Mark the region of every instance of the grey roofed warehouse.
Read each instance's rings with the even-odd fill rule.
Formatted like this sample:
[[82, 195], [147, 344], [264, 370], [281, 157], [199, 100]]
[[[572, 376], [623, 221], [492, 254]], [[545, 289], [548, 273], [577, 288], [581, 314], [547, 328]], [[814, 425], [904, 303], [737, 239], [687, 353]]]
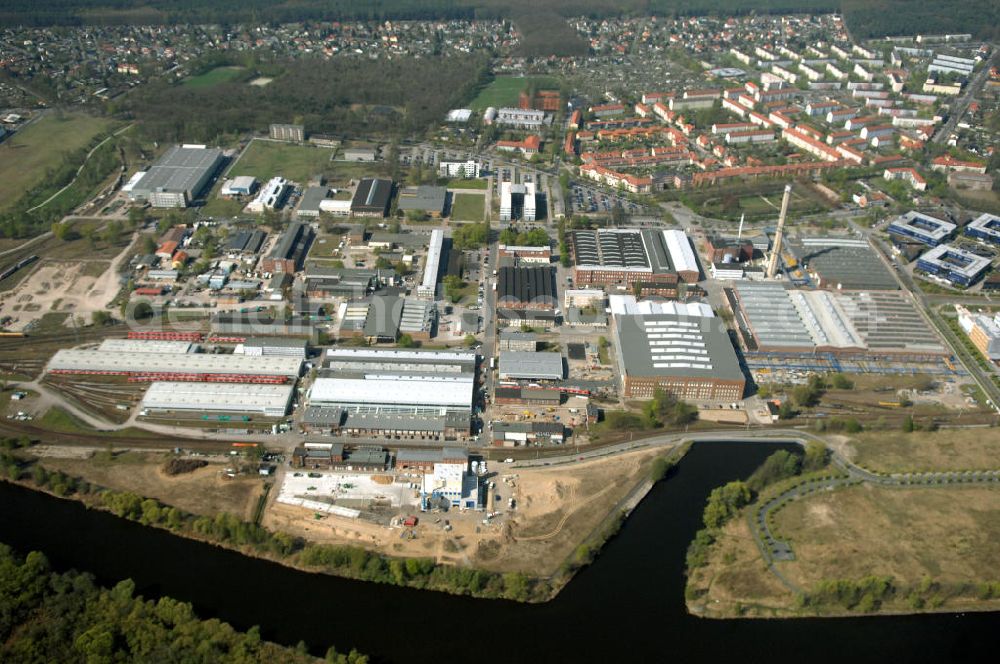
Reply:
[[554, 352], [503, 351], [499, 355], [500, 360], [499, 375], [501, 379], [527, 379], [560, 380], [564, 377], [562, 354]]
[[406, 187], [399, 194], [397, 206], [400, 211], [422, 211], [434, 216], [439, 216], [443, 214], [446, 203], [447, 189], [443, 187], [422, 185], [413, 187]]
[[185, 207], [197, 198], [218, 169], [223, 159], [222, 150], [200, 146], [185, 146], [174, 146], [156, 162], [136, 183], [131, 189], [130, 196], [131, 200], [147, 200], [155, 207]]

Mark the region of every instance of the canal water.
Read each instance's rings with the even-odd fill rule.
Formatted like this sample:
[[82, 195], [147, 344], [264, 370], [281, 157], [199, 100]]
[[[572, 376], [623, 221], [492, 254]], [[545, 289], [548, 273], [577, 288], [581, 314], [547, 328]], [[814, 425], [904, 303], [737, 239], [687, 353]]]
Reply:
[[130, 577], [144, 596], [168, 595], [192, 603], [201, 617], [217, 617], [241, 629], [260, 624], [264, 638], [289, 645], [303, 640], [318, 654], [332, 644], [342, 651], [355, 646], [378, 662], [721, 662], [727, 660], [745, 662], [997, 662], [1000, 614], [944, 614], [923, 616], [785, 620], [704, 620], [687, 615], [683, 602], [685, 549], [700, 525], [700, 516], [709, 491], [727, 481], [748, 476], [771, 452], [788, 445], [702, 442], [695, 445], [670, 478], [655, 487], [593, 564], [581, 572], [553, 601], [539, 605], [468, 598], [305, 573], [179, 537], [15, 486], [0, 482], [0, 540], [21, 551], [42, 550], [57, 569], [74, 568], [91, 572], [106, 586]]

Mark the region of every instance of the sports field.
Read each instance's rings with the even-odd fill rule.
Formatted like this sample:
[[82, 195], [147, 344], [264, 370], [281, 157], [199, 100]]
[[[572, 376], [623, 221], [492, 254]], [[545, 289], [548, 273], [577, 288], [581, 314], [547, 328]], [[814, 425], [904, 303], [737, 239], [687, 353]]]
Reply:
[[183, 86], [198, 88], [210, 87], [233, 80], [237, 77], [244, 71], [244, 67], [230, 66], [224, 67], [217, 67], [197, 76], [188, 77], [182, 81]]
[[470, 104], [470, 108], [477, 111], [482, 111], [489, 107], [517, 107], [519, 93], [527, 87], [532, 82], [540, 89], [551, 88], [557, 90], [559, 86], [557, 80], [549, 77], [522, 77], [502, 76], [497, 78], [486, 87], [479, 94]]
[[229, 177], [244, 175], [254, 176], [263, 181], [276, 176], [280, 176], [303, 185], [313, 176], [331, 171], [333, 166], [330, 161], [331, 151], [323, 148], [258, 140], [254, 140], [242, 154], [230, 172]]
[[0, 145], [0, 210], [11, 207], [24, 193], [38, 184], [45, 176], [46, 170], [58, 168], [65, 156], [76, 150], [87, 147], [94, 138], [107, 132], [115, 123], [111, 120], [80, 113], [63, 113], [49, 112], [42, 118], [23, 129]]

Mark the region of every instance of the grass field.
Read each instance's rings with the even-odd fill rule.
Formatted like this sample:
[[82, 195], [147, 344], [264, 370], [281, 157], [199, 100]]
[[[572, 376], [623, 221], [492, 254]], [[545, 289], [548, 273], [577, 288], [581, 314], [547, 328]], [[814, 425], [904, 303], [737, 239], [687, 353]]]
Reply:
[[[776, 219], [779, 213], [783, 192], [783, 184], [774, 182], [750, 183], [724, 188], [708, 188], [704, 190], [684, 193], [682, 201], [699, 214], [711, 217], [725, 219], [739, 219], [744, 213], [748, 219], [764, 219], [772, 217]], [[818, 213], [830, 209], [829, 203], [814, 190], [799, 184], [794, 184], [789, 206], [789, 214], [795, 216]]]
[[[777, 568], [789, 581], [810, 592], [822, 581], [843, 579], [855, 581], [870, 575], [891, 576], [896, 592], [881, 606], [884, 611], [912, 611], [943, 606], [951, 610], [996, 608], [996, 601], [986, 602], [975, 598], [975, 588], [982, 581], [996, 581], [1000, 550], [995, 544], [1000, 534], [1000, 491], [993, 487], [896, 490], [863, 485], [817, 494], [788, 504], [774, 516], [777, 535], [791, 542], [796, 560], [777, 563]], [[737, 518], [728, 523], [712, 547], [707, 566], [696, 570], [689, 581], [689, 608], [701, 614], [720, 616], [754, 615], [761, 616], [802, 614], [795, 597], [764, 565], [744, 518]], [[840, 612], [845, 608], [835, 604], [822, 610]]]
[[37, 184], [44, 177], [47, 170], [56, 168], [67, 154], [88, 146], [95, 137], [106, 132], [114, 125], [113, 121], [80, 113], [58, 114], [51, 112], [44, 117], [16, 134], [0, 145], [0, 211], [11, 206], [28, 190]]
[[224, 67], [217, 67], [197, 76], [189, 77], [183, 80], [182, 84], [187, 87], [198, 88], [212, 87], [221, 83], [227, 82], [237, 78], [244, 71], [244, 67], [230, 66]]
[[292, 181], [304, 184], [313, 176], [331, 171], [333, 166], [330, 161], [331, 151], [323, 148], [257, 140], [253, 142], [244, 152], [229, 173], [229, 177], [249, 175], [264, 181], [276, 176], [280, 176]]
[[884, 472], [910, 472], [934, 470], [969, 470], [992, 469], [1000, 467], [1000, 437], [991, 429], [958, 429], [945, 432], [915, 432], [908, 434], [901, 432], [876, 432], [860, 434], [852, 438], [849, 445], [853, 461], [868, 468]]
[[476, 111], [482, 111], [489, 107], [517, 107], [519, 94], [530, 83], [535, 83], [538, 88], [547, 88], [558, 89], [559, 85], [558, 80], [547, 77], [523, 77], [501, 76], [496, 78], [485, 88], [479, 94], [470, 104], [470, 108]]
[[95, 484], [122, 491], [132, 491], [197, 514], [213, 516], [221, 512], [228, 512], [244, 518], [248, 516], [252, 502], [260, 487], [260, 478], [245, 476], [230, 480], [220, 476], [221, 464], [213, 463], [192, 472], [170, 477], [162, 472], [161, 468], [167, 456], [163, 454], [127, 452], [110, 456], [102, 452], [89, 459], [43, 458], [40, 463], [50, 470], [59, 470], [74, 476], [81, 477]]
[[791, 541], [798, 560], [780, 564], [780, 570], [805, 587], [813, 587], [819, 580], [839, 578], [856, 579], [870, 574], [891, 575], [901, 582], [917, 583], [924, 577], [951, 583], [996, 580], [1000, 557], [1000, 492], [994, 488], [972, 488], [899, 490], [860, 486], [793, 502], [776, 515], [776, 525], [781, 536]]
[[455, 220], [466, 221], [482, 221], [484, 217], [484, 205], [483, 196], [471, 194], [454, 194], [451, 211], [451, 218]]
[[452, 189], [485, 190], [486, 190], [488, 183], [486, 179], [477, 178], [473, 179], [457, 178], [449, 180], [446, 186]]

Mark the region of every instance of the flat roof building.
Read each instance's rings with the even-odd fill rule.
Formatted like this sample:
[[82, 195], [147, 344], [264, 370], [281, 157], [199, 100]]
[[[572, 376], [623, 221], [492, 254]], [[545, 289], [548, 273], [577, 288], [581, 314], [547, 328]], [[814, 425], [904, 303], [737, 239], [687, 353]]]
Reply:
[[443, 231], [439, 229], [434, 229], [431, 234], [425, 265], [423, 278], [417, 289], [417, 296], [431, 300], [435, 298], [443, 251]]
[[917, 260], [917, 268], [930, 274], [946, 279], [954, 284], [967, 287], [976, 282], [990, 267], [992, 262], [990, 258], [983, 257], [955, 246], [941, 244], [920, 256]]
[[971, 237], [987, 241], [993, 244], [1000, 244], [1000, 217], [988, 213], [984, 213], [969, 223], [965, 228], [965, 233]]
[[216, 173], [223, 161], [223, 153], [220, 149], [201, 146], [182, 145], [172, 147], [134, 184], [129, 194], [131, 200], [140, 200], [147, 201], [154, 207], [186, 207], [196, 200]]
[[141, 408], [153, 411], [184, 411], [258, 414], [267, 417], [282, 417], [286, 415], [293, 395], [294, 385], [290, 383], [282, 385], [156, 381], [151, 383], [141, 403]]
[[940, 244], [950, 237], [956, 228], [955, 224], [915, 211], [908, 211], [889, 224], [888, 232], [898, 238], [914, 240], [929, 246], [934, 247]]
[[623, 397], [650, 399], [658, 387], [680, 399], [693, 400], [719, 400], [734, 401], [742, 399], [746, 380], [724, 324], [717, 318], [680, 316], [667, 314], [615, 316], [615, 332], [614, 341]]
[[307, 340], [299, 338], [269, 337], [250, 337], [237, 347], [239, 353], [246, 355], [259, 357], [270, 356], [278, 356], [295, 357], [305, 359], [307, 352], [308, 344]]
[[564, 376], [562, 354], [554, 352], [501, 351], [499, 355], [499, 376], [501, 380], [514, 379], [543, 380], [561, 380]]
[[402, 349], [333, 348], [327, 351], [328, 367], [320, 372], [309, 393], [309, 407], [342, 408], [350, 416], [356, 414], [387, 415], [408, 414], [446, 417], [450, 414], [461, 414], [465, 429], [462, 436], [468, 433], [475, 387], [476, 354], [463, 351], [429, 351]]
[[421, 185], [403, 188], [399, 194], [397, 204], [398, 209], [405, 212], [424, 212], [433, 217], [440, 217], [444, 214], [447, 197], [447, 191], [445, 187]]
[[321, 204], [326, 198], [329, 192], [329, 188], [325, 186], [312, 186], [307, 188], [303, 194], [296, 212], [297, 217], [318, 217], [321, 211]]
[[537, 205], [535, 184], [531, 182], [520, 184], [515, 184], [509, 181], [503, 181], [500, 185], [500, 221], [508, 221], [519, 219], [526, 221], [535, 221], [537, 216]]

